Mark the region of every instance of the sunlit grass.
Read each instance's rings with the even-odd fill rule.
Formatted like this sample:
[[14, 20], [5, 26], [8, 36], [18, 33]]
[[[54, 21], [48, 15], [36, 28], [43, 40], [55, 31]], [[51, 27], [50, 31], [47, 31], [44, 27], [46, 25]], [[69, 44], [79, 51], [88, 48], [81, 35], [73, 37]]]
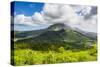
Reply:
[[62, 47], [57, 50], [59, 51], [37, 51], [29, 49], [18, 49], [14, 51], [14, 65], [26, 65], [41, 64], [45, 64], [58, 63], [62, 63], [73, 62], [77, 62], [92, 61], [96, 61], [97, 59], [96, 53], [97, 55], [96, 50], [97, 49], [93, 49], [82, 51], [74, 51], [74, 52], [70, 50], [64, 50], [64, 48]]

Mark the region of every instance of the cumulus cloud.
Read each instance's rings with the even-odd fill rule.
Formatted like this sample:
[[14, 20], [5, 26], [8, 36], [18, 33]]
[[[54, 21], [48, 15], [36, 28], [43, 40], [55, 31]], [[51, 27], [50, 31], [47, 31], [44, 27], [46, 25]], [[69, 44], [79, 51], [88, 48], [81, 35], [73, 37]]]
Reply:
[[36, 12], [31, 16], [26, 16], [22, 14], [20, 15], [15, 16], [14, 21], [16, 23], [22, 24], [35, 25], [50, 25], [56, 23], [63, 23], [69, 25], [73, 27], [76, 27], [86, 31], [95, 32], [97, 32], [97, 10], [96, 12], [97, 8], [98, 7], [82, 6], [77, 6], [65, 5], [59, 4], [61, 5], [57, 4], [45, 4], [42, 11], [40, 12]]
[[15, 25], [16, 23], [21, 24], [31, 24], [32, 22], [31, 23], [32, 20], [30, 16], [25, 16], [24, 14], [20, 14], [20, 15], [15, 16], [14, 21]]
[[95, 32], [96, 34], [97, 30], [97, 16], [95, 15], [93, 16], [89, 19], [87, 19], [81, 18], [77, 25], [75, 26], [78, 27], [80, 29], [85, 30], [83, 31]]
[[76, 13], [81, 16], [84, 15], [90, 14], [91, 8], [90, 6], [81, 6], [77, 5], [79, 6], [72, 6]]
[[37, 12], [33, 14], [35, 15], [32, 16], [32, 21], [37, 24], [45, 24], [46, 22], [46, 20], [45, 20], [43, 15], [40, 13]]
[[34, 24], [34, 23], [31, 16], [26, 16], [23, 14], [19, 14], [21, 15], [16, 15], [14, 18], [14, 24], [20, 24], [23, 25], [21, 24], [26, 25], [36, 26], [38, 24]]

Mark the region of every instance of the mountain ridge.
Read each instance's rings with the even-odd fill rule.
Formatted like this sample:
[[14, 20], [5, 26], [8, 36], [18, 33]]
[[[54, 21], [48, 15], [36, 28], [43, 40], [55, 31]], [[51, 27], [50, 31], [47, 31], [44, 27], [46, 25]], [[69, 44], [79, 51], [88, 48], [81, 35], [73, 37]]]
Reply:
[[[78, 49], [82, 48], [83, 49], [85, 47], [90, 47], [92, 46], [92, 42], [93, 43], [97, 40], [91, 39], [93, 38], [88, 37], [85, 35], [84, 35], [78, 31], [75, 30], [68, 26], [66, 26], [63, 24], [56, 24], [52, 25], [49, 27], [48, 28], [36, 31], [30, 31], [17, 34], [16, 33], [15, 37], [16, 38], [15, 43], [29, 44], [27, 46], [33, 49], [34, 47], [34, 49], [38, 49], [38, 47], [42, 48], [43, 50], [47, 49], [45, 50], [49, 50], [47, 48], [51, 48], [50, 49], [53, 47], [51, 46], [57, 47], [57, 49], [62, 46], [66, 49], [72, 48], [74, 49]], [[16, 37], [20, 37], [19, 39], [17, 38]], [[46, 46], [44, 47], [42, 46]], [[46, 47], [47, 47], [46, 49], [45, 47]]]
[[[54, 24], [45, 29], [38, 30], [28, 31], [24, 31], [17, 34], [15, 34], [16, 38], [23, 38], [33, 36], [34, 37], [35, 36], [39, 36], [39, 35], [49, 31], [57, 31], [55, 32], [62, 30], [71, 30], [76, 31], [76, 32], [81, 34], [85, 36], [90, 38], [95, 39], [98, 37], [95, 35], [98, 35], [91, 32], [86, 32], [81, 30], [77, 28], [74, 28], [74, 29], [69, 26], [62, 23], [57, 23], [55, 24]], [[94, 35], [94, 36], [93, 37], [93, 35]]]

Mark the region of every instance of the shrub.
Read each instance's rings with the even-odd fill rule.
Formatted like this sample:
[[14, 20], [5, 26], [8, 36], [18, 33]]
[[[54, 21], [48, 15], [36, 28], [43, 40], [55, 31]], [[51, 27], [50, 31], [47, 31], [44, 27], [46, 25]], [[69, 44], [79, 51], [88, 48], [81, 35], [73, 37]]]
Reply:
[[66, 51], [65, 50], [64, 47], [60, 47], [59, 49], [58, 47], [58, 52], [62, 53]]

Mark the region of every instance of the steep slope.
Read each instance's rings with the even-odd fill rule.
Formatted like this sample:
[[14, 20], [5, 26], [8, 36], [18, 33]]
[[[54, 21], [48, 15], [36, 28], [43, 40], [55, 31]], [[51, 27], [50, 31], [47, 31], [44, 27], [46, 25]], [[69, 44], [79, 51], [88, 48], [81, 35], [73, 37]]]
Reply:
[[35, 38], [31, 33], [32, 36], [31, 37], [22, 39], [17, 41], [16, 43], [24, 43], [29, 45], [27, 46], [32, 46], [30, 47], [36, 49], [41, 48], [42, 50], [51, 48], [52, 46], [58, 48], [62, 46], [63, 47], [66, 49], [72, 48], [70, 49], [75, 48], [83, 48], [87, 45], [85, 44], [88, 42], [92, 44], [86, 44], [89, 45], [89, 46], [93, 44], [91, 43], [94, 42], [92, 39], [86, 36], [85, 36], [79, 32], [76, 31], [71, 28], [70, 27], [63, 24], [58, 24], [60, 23], [52, 25], [45, 30], [45, 32], [43, 32], [37, 36]]
[[[29, 38], [33, 39], [31, 40], [35, 40], [39, 41], [37, 40], [43, 41], [41, 40], [46, 41], [50, 41], [51, 39], [52, 43], [54, 41], [75, 41], [73, 42], [78, 41], [80, 41], [85, 40], [83, 41], [88, 40], [89, 40], [91, 39], [87, 37], [82, 34], [81, 33], [74, 30], [70, 27], [65, 25], [66, 24], [58, 23], [53, 25], [52, 25], [46, 29], [45, 30], [41, 30], [33, 31], [23, 32], [19, 34], [17, 34], [18, 36], [16, 37], [22, 37], [33, 36]], [[35, 37], [34, 38], [35, 35], [39, 35]]]
[[29, 31], [24, 31], [15, 35], [17, 39], [18, 38], [23, 38], [31, 36], [36, 36], [44, 32], [45, 30], [44, 28], [43, 30], [39, 30]]
[[78, 28], [74, 28], [74, 30], [84, 35], [85, 36], [90, 38], [94, 40], [97, 40], [97, 33], [91, 32], [89, 32], [83, 31]]

